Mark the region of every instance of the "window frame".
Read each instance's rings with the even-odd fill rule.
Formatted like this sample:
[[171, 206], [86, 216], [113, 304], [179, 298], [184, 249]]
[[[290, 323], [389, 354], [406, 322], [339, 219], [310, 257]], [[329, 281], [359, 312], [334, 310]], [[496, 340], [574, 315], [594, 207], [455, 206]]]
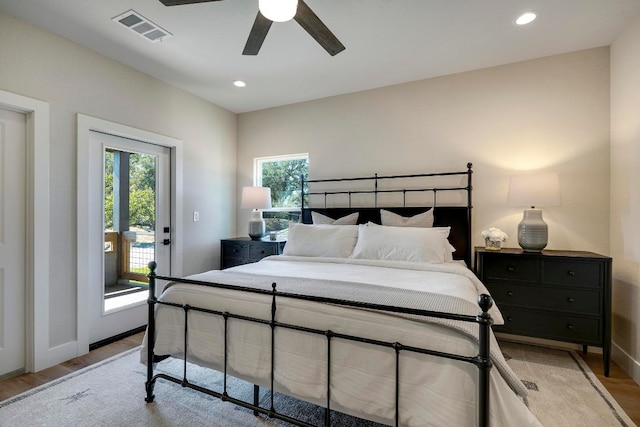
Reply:
[[[262, 186], [262, 164], [265, 163], [305, 159], [307, 163], [307, 169], [309, 166], [309, 153], [295, 153], [297, 154], [278, 155], [274, 156], [258, 157], [254, 158], [254, 171], [253, 175], [254, 179], [254, 185], [260, 187]], [[301, 206], [297, 206], [295, 207], [273, 207], [268, 209], [264, 209], [263, 212], [301, 212]]]

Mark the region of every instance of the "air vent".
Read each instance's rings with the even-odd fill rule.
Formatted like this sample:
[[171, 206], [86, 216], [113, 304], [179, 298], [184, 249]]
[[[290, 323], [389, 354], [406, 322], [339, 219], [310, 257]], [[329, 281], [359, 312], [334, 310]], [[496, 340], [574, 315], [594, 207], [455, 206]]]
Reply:
[[152, 42], [156, 42], [161, 41], [172, 36], [172, 34], [152, 22], [143, 16], [133, 10], [130, 10], [111, 19], [115, 22], [118, 22], [137, 34]]

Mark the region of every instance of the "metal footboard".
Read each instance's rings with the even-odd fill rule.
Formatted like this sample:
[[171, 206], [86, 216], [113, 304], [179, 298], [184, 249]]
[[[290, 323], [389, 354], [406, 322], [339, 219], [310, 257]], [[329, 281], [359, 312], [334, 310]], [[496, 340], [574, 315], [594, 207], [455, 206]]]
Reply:
[[[476, 366], [479, 371], [477, 412], [478, 426], [485, 427], [489, 425], [489, 376], [492, 365], [490, 354], [490, 332], [493, 321], [488, 311], [493, 306], [493, 299], [488, 295], [481, 295], [478, 300], [481, 311], [477, 316], [462, 315], [374, 304], [297, 294], [278, 292], [274, 282], [270, 291], [230, 285], [159, 276], [155, 272], [157, 266], [155, 262], [149, 262], [148, 330], [147, 334], [148, 346], [147, 363], [146, 402], [154, 401], [154, 385], [158, 378], [164, 379], [252, 410], [254, 415], [263, 414], [271, 418], [285, 421], [293, 425], [307, 427], [319, 427], [278, 412], [274, 406], [275, 356], [275, 329], [282, 328], [313, 334], [326, 336], [327, 354], [327, 383], [324, 426], [331, 426], [331, 354], [332, 342], [335, 338], [374, 345], [393, 349], [395, 353], [395, 426], [400, 426], [399, 400], [400, 356], [402, 352], [413, 352], [465, 362]], [[479, 325], [478, 354], [472, 357], [409, 346], [396, 342], [389, 342], [355, 336], [327, 330], [322, 330], [276, 321], [278, 299], [284, 297], [386, 312], [409, 314], [475, 323]], [[252, 403], [232, 397], [227, 392], [227, 360], [228, 324], [229, 319], [238, 319], [270, 326], [271, 332], [270, 404], [267, 408], [259, 406], [259, 387], [254, 385], [254, 398]], [[222, 393], [193, 384], [187, 379], [188, 345], [188, 315], [189, 311], [194, 311], [222, 317], [224, 321], [224, 380]], [[156, 280], [164, 280], [267, 295], [271, 295], [271, 318], [268, 320], [198, 307], [160, 301], [156, 297]], [[154, 364], [162, 359], [154, 355], [155, 335], [155, 313], [156, 305], [165, 305], [184, 310], [184, 356], [182, 378], [178, 378], [162, 373], [154, 374]]]

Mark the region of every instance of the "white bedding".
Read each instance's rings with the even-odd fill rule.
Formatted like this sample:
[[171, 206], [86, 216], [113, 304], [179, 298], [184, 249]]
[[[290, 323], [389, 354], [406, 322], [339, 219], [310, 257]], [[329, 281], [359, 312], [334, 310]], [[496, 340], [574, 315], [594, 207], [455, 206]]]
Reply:
[[[475, 315], [481, 312], [476, 302], [478, 295], [489, 292], [467, 267], [456, 263], [434, 264], [346, 259], [273, 256], [253, 264], [195, 275], [188, 278], [270, 289], [274, 281], [281, 292], [308, 293], [349, 300], [390, 301], [395, 305], [430, 309], [434, 304], [439, 310]], [[391, 315], [285, 298], [278, 300], [277, 321], [282, 322], [470, 356], [477, 354], [477, 342], [470, 334], [475, 334], [476, 325], [464, 325]], [[476, 402], [478, 369], [471, 364], [401, 351], [400, 366], [400, 413], [402, 426], [476, 426]], [[332, 339], [332, 409], [391, 425], [395, 415], [395, 354], [393, 350], [355, 342]], [[276, 332], [275, 390], [323, 405], [326, 398], [326, 337], [278, 328]], [[230, 374], [264, 386], [270, 386], [270, 327], [231, 319], [229, 323], [228, 361]], [[159, 299], [270, 320], [271, 297], [187, 284], [174, 284], [164, 291]], [[492, 426], [540, 426], [523, 402], [524, 387], [507, 366], [492, 335], [491, 342], [494, 367], [491, 371], [490, 421]], [[222, 371], [224, 329], [221, 317], [192, 312], [189, 321], [189, 361]], [[158, 305], [155, 354], [183, 357], [183, 310]], [[490, 312], [496, 323], [503, 323], [499, 311], [494, 307]], [[146, 363], [146, 336], [140, 359]]]

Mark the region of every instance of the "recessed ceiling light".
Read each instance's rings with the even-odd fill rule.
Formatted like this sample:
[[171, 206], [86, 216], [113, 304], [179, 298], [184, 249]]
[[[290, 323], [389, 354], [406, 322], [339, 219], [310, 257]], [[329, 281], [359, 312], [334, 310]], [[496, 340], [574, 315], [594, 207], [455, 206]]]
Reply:
[[538, 16], [539, 15], [535, 12], [526, 12], [519, 16], [515, 21], [517, 25], [525, 25], [530, 23], [534, 21]]
[[239, 87], [245, 87], [246, 85], [247, 84], [243, 81], [239, 80], [233, 82], [234, 86]]

